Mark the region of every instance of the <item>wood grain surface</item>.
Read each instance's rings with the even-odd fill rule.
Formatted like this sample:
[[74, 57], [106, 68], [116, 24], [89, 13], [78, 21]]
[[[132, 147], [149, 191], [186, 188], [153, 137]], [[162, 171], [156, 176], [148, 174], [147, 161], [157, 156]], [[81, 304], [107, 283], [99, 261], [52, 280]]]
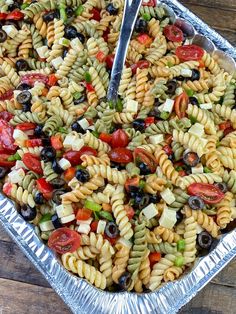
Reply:
[[[7, 235], [0, 225], [0, 314], [52, 314], [69, 314], [70, 311], [54, 291], [52, 290], [47, 282], [28, 260], [13, 241]], [[185, 314], [232, 314], [236, 313], [236, 260], [234, 260], [189, 303], [178, 313]], [[182, 0], [181, 2], [206, 22], [219, 32], [233, 44], [236, 45], [236, 0], [203, 0], [199, 1], [195, 0]]]

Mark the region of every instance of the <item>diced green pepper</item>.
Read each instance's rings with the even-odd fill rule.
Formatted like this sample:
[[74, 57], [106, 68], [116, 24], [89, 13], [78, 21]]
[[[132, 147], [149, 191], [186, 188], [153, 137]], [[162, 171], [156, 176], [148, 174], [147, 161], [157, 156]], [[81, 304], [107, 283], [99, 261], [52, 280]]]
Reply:
[[179, 166], [178, 166], [174, 169], [179, 172], [180, 171], [184, 170], [183, 167]]
[[79, 6], [75, 11], [75, 15], [78, 16], [79, 16], [83, 13], [84, 9], [83, 5], [79, 5]]
[[140, 188], [143, 189], [145, 187], [146, 183], [144, 180], [140, 180], [139, 185]]
[[146, 21], [150, 21], [151, 17], [152, 16], [148, 13], [144, 13], [142, 16], [142, 18]]
[[176, 257], [176, 258], [174, 262], [174, 265], [178, 267], [182, 267], [184, 264], [184, 257], [183, 256], [180, 256]]
[[109, 221], [114, 221], [114, 219], [111, 213], [106, 211], [100, 211], [99, 213], [99, 217], [102, 218], [103, 218]]
[[170, 68], [174, 66], [174, 64], [172, 62], [168, 61], [167, 64], [168, 67]]
[[109, 107], [110, 109], [114, 109], [114, 104], [112, 100], [110, 101], [109, 102]]
[[43, 215], [39, 222], [39, 224], [43, 223], [47, 221], [50, 221], [52, 216], [50, 213], [46, 213], [48, 214]]
[[65, 6], [60, 6], [59, 10], [60, 14], [60, 19], [64, 22], [62, 23], [67, 23], [67, 15]]
[[21, 10], [23, 10], [30, 6], [30, 3], [23, 3], [21, 6]]
[[77, 165], [76, 168], [76, 170], [81, 170], [82, 168], [82, 170], [86, 168], [81, 165]]
[[123, 108], [123, 104], [120, 98], [118, 98], [116, 103], [115, 107], [118, 112], [122, 112]]
[[177, 244], [177, 249], [179, 252], [183, 252], [185, 250], [185, 246], [186, 244], [185, 240], [182, 239], [178, 241]]
[[68, 130], [67, 129], [63, 127], [59, 127], [58, 130], [61, 134], [62, 133], [68, 134]]
[[197, 121], [197, 119], [191, 115], [190, 114], [189, 118], [192, 124], [195, 124]]
[[161, 119], [166, 120], [169, 118], [170, 114], [171, 113], [163, 111], [162, 113], [161, 111], [160, 117]]
[[85, 207], [86, 208], [96, 212], [96, 211], [100, 211], [102, 208], [102, 206], [92, 201], [86, 200], [84, 205]]
[[92, 134], [97, 138], [99, 138], [99, 132], [95, 131], [92, 131]]
[[12, 161], [21, 160], [21, 156], [17, 153], [15, 153], [15, 154], [9, 157], [8, 160], [8, 161]]
[[185, 90], [188, 96], [191, 97], [194, 95], [194, 91], [191, 89], [187, 89]]
[[207, 167], [202, 168], [204, 169], [204, 173], [212, 173], [212, 171]]
[[85, 71], [84, 78], [87, 83], [90, 83], [92, 81], [90, 73], [86, 72]]
[[77, 92], [73, 94], [73, 98], [76, 100], [80, 99], [82, 95], [80, 92]]

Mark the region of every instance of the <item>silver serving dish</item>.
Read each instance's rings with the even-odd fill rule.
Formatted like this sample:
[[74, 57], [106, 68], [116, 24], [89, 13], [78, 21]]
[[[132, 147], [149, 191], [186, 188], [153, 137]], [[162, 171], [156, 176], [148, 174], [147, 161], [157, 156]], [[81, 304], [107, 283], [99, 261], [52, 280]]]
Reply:
[[[43, 274], [50, 284], [69, 307], [73, 313], [84, 314], [90, 313], [91, 314], [120, 314], [143, 313], [174, 314], [193, 297], [223, 268], [236, 256], [236, 230], [222, 237], [215, 249], [210, 252], [208, 256], [199, 259], [194, 268], [181, 279], [173, 283], [169, 283], [165, 285], [156, 292], [139, 294], [126, 292], [120, 293], [115, 293], [105, 292], [97, 289], [87, 282], [71, 274], [63, 268], [61, 264], [53, 252], [40, 241], [32, 226], [25, 222], [17, 212], [12, 202], [0, 194], [0, 222], [9, 234], [36, 267]], [[223, 67], [234, 75], [236, 71], [236, 52], [233, 46], [209, 27], [176, 0], [165, 0], [160, 3], [165, 5], [173, 21], [177, 22], [179, 26], [193, 38], [193, 42], [201, 46], [210, 52], [215, 54]]]

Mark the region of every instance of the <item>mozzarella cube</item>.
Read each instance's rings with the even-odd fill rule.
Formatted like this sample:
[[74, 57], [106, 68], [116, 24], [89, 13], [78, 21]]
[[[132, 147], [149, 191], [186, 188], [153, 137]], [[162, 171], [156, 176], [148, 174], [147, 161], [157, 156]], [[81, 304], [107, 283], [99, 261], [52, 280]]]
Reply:
[[176, 212], [172, 210], [168, 209], [168, 207], [165, 207], [159, 220], [160, 227], [161, 226], [165, 228], [172, 229], [174, 226], [177, 220], [176, 216]]
[[87, 234], [89, 233], [91, 228], [90, 229], [90, 225], [86, 224], [80, 224], [77, 228], [76, 226], [76, 231], [79, 233]]
[[28, 137], [23, 131], [16, 129], [14, 129], [13, 136], [14, 140], [15, 138], [15, 143], [19, 146], [24, 146], [24, 142], [28, 139]]
[[61, 159], [60, 159], [58, 163], [60, 167], [64, 170], [66, 170], [71, 167], [71, 163], [69, 162], [70, 161], [64, 158], [63, 158]]
[[192, 174], [199, 174], [204, 173], [204, 169], [202, 164], [198, 164], [197, 166], [191, 168]]
[[110, 197], [115, 191], [115, 187], [110, 184], [107, 184], [104, 190], [103, 189], [103, 193], [109, 196]]
[[124, 238], [120, 237], [122, 238], [118, 238], [120, 239], [116, 242], [122, 244], [124, 246], [128, 247], [130, 250], [132, 246], [132, 243], [128, 240]]
[[56, 208], [56, 212], [59, 218], [66, 217], [66, 216], [70, 216], [74, 212], [72, 206], [69, 204], [62, 204], [58, 206], [56, 206], [55, 210]]
[[73, 145], [77, 138], [78, 137], [74, 134], [68, 134], [65, 138], [63, 142], [63, 144], [64, 148], [68, 149], [72, 149], [72, 145]]
[[106, 221], [102, 220], [99, 220], [97, 228], [97, 233], [100, 234], [98, 233], [103, 234], [104, 234], [105, 229], [106, 225]]
[[138, 109], [138, 102], [134, 100], [130, 99], [129, 98], [126, 104], [126, 108], [125, 108], [127, 112], [130, 112], [137, 113]]
[[62, 57], [58, 57], [54, 59], [51, 61], [52, 66], [56, 69], [58, 69], [62, 63], [63, 61]]
[[75, 220], [75, 214], [74, 214], [60, 218], [60, 222], [63, 224], [69, 223], [70, 222], [74, 220]]
[[85, 118], [84, 118], [80, 120], [79, 119], [78, 123], [84, 130], [88, 129], [90, 125], [87, 119]]
[[76, 177], [73, 178], [73, 179], [68, 182], [68, 186], [72, 188], [71, 189], [77, 188], [75, 187], [79, 185], [80, 185], [80, 184]]
[[176, 95], [179, 95], [183, 93], [184, 91], [182, 87], [178, 87], [176, 90]]
[[70, 40], [67, 39], [63, 37], [64, 38], [60, 38], [59, 43], [59, 44], [63, 46], [68, 47], [70, 46]]
[[86, 224], [90, 225], [93, 219], [91, 218], [87, 219], [89, 220], [76, 220], [76, 223], [77, 225], [82, 224]]
[[48, 46], [40, 46], [42, 47], [38, 47], [36, 50], [40, 58], [45, 59], [49, 56], [49, 53]]
[[79, 151], [84, 145], [84, 140], [82, 139], [77, 138], [73, 143], [72, 145], [72, 149], [76, 151]]
[[24, 164], [22, 160], [17, 160], [15, 166], [14, 167], [15, 169], [19, 169], [22, 168], [27, 170], [28, 169], [25, 164]]
[[158, 144], [164, 141], [164, 135], [162, 134], [156, 134], [158, 135], [153, 135], [149, 137], [150, 143], [154, 145]]
[[21, 183], [24, 177], [25, 177], [25, 173], [23, 169], [22, 168], [20, 169], [11, 171], [8, 175], [9, 179], [11, 183]]
[[83, 45], [79, 39], [80, 38], [74, 38], [74, 39], [70, 41], [70, 44], [71, 48], [77, 52], [80, 52], [84, 50], [84, 46]]
[[55, 228], [51, 220], [47, 221], [46, 221], [39, 224], [39, 226], [42, 232], [45, 232], [50, 231], [55, 229]]
[[88, 130], [93, 131], [97, 130], [96, 129], [95, 125], [90, 125], [88, 129]]
[[200, 104], [200, 108], [202, 109], [209, 110], [207, 109], [212, 109], [213, 106], [212, 103], [202, 103], [204, 104]]
[[160, 193], [160, 194], [162, 198], [167, 204], [171, 204], [175, 201], [175, 197], [171, 190], [168, 188], [166, 189]]
[[196, 124], [192, 125], [188, 132], [189, 133], [193, 135], [199, 137], [197, 138], [202, 138], [204, 135], [204, 127], [203, 125], [199, 123], [194, 123]]
[[181, 75], [184, 77], [191, 77], [192, 75], [192, 70], [188, 69], [182, 69], [181, 71]]
[[158, 211], [156, 207], [152, 202], [151, 204], [150, 204], [142, 210], [142, 212], [148, 220], [149, 220], [154, 217], [158, 214]]
[[162, 169], [158, 166], [156, 169], [156, 173], [158, 177], [163, 178], [164, 176]]
[[14, 25], [6, 25], [2, 26], [2, 31], [3, 29], [10, 38], [14, 38], [18, 33], [18, 31], [15, 27]]
[[174, 100], [172, 99], [167, 99], [163, 105], [162, 111], [171, 113], [173, 109], [174, 105]]

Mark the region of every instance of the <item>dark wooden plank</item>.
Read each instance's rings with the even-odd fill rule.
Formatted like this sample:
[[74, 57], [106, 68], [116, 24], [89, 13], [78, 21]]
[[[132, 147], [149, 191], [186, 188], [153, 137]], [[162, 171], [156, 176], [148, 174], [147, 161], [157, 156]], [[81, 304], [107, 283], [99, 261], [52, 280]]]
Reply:
[[217, 8], [220, 11], [218, 12], [222, 11], [219, 9], [228, 10], [236, 10], [236, 4], [235, 0], [224, 0], [226, 1], [218, 0], [200, 0], [202, 1], [196, 0], [180, 0], [180, 2], [187, 6], [190, 4], [202, 6], [207, 8], [210, 7], [212, 8], [213, 7]]
[[33, 285], [22, 283], [4, 279], [0, 279], [0, 314], [25, 314], [29, 313], [36, 314], [52, 314], [50, 313], [59, 314], [70, 314], [71, 312], [59, 297], [52, 289]]
[[212, 282], [217, 284], [226, 286], [233, 287], [236, 289], [236, 257], [230, 264], [213, 279]]
[[235, 314], [236, 302], [236, 289], [228, 287], [225, 287], [218, 285], [210, 283], [189, 303], [179, 311], [179, 314]]
[[49, 287], [48, 283], [21, 251], [15, 243], [11, 242], [0, 241], [0, 278], [5, 278], [28, 283], [35, 284], [40, 286]]

